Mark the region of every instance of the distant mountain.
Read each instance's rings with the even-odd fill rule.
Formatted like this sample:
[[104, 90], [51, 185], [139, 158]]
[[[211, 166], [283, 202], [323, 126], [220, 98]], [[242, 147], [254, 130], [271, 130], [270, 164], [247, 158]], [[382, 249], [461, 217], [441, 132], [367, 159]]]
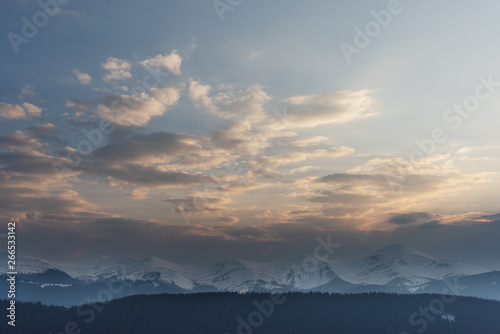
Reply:
[[125, 281], [152, 281], [172, 284], [182, 289], [187, 290], [193, 289], [195, 282], [184, 272], [189, 272], [189, 266], [182, 266], [154, 257], [141, 260], [137, 260], [123, 257], [115, 258], [106, 258], [94, 255], [83, 259], [75, 263], [69, 264], [60, 264], [57, 266], [78, 280], [88, 283], [97, 282], [106, 282], [110, 280]]
[[348, 261], [337, 263], [336, 267], [341, 278], [353, 284], [370, 285], [382, 286], [396, 282], [406, 290], [405, 292], [417, 292], [425, 288], [431, 281], [444, 279], [457, 276], [459, 277], [464, 276], [480, 274], [493, 271], [491, 269], [477, 265], [454, 261], [437, 260], [415, 249], [396, 244], [376, 251], [364, 258], [354, 261]]
[[[78, 281], [63, 271], [58, 269], [47, 261], [42, 260], [27, 256], [17, 256], [16, 261], [15, 272], [17, 272], [16, 278], [18, 282], [36, 285], [41, 287], [54, 286], [59, 286], [66, 287]], [[5, 262], [2, 268], [7, 268], [7, 253], [0, 254]], [[0, 271], [0, 276], [5, 275], [6, 271]]]
[[[47, 261], [41, 260], [33, 257], [27, 256], [18, 255], [16, 258], [15, 269], [20, 274], [39, 274], [44, 272], [50, 269], [58, 269], [55, 267]], [[1, 269], [6, 271], [8, 258], [8, 252], [0, 252]]]
[[319, 262], [314, 268], [303, 268], [304, 257], [298, 257], [285, 261], [270, 263], [259, 263], [238, 259], [202, 266], [180, 265], [154, 257], [138, 260], [124, 257], [112, 258], [94, 255], [70, 263], [62, 262], [51, 262], [28, 257], [20, 257], [18, 264], [21, 284], [28, 285], [29, 295], [21, 294], [21, 300], [38, 301], [55, 304], [70, 305], [88, 302], [89, 296], [95, 296], [100, 290], [111, 284], [121, 283], [122, 288], [117, 292], [113, 292], [113, 298], [139, 294], [163, 293], [230, 292], [273, 292], [306, 291], [356, 293], [365, 292], [430, 293], [439, 293], [456, 279], [468, 287], [457, 292], [461, 294], [500, 300], [500, 280], [497, 284], [498, 273], [488, 268], [468, 263], [435, 259], [418, 250], [396, 244], [378, 250], [367, 256], [353, 261]]

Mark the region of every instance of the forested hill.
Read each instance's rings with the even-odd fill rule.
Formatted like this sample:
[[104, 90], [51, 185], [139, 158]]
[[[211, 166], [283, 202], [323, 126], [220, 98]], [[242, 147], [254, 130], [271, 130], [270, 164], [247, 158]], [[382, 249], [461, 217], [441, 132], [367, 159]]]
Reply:
[[[112, 301], [107, 304], [98, 304], [69, 308], [46, 306], [39, 303], [17, 303], [15, 330], [4, 319], [0, 325], [0, 333], [82, 334], [86, 333], [99, 334], [158, 333], [185, 334], [266, 333], [309, 334], [332, 333], [350, 334], [435, 333], [443, 334], [500, 333], [500, 302], [467, 297], [453, 297], [437, 295], [403, 295], [374, 293], [349, 295], [314, 293], [293, 293], [272, 296], [268, 294], [203, 293], [182, 295], [139, 295]], [[0, 304], [3, 311], [9, 306], [4, 299]]]

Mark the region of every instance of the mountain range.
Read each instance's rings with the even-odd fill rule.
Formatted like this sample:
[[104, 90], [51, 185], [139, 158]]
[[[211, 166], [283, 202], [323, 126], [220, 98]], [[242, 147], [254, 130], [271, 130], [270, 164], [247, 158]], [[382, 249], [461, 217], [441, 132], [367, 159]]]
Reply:
[[[260, 263], [237, 259], [203, 266], [183, 265], [170, 262], [154, 257], [143, 259], [134, 259], [123, 257], [112, 258], [96, 255], [89, 256], [74, 262], [53, 262], [26, 256], [18, 257], [17, 268], [18, 301], [39, 301], [43, 303], [68, 306], [97, 301], [101, 302], [120, 297], [139, 294], [218, 292], [275, 292], [308, 291], [346, 293], [374, 292], [417, 293], [440, 293], [447, 288], [446, 293], [500, 300], [500, 272], [481, 266], [464, 262], [436, 259], [415, 249], [396, 244], [376, 251], [362, 258], [350, 261], [329, 261], [319, 262], [313, 267], [303, 265], [305, 257], [298, 257], [285, 261], [270, 263]], [[5, 270], [0, 276], [0, 288], [7, 289]], [[2, 253], [3, 260], [8, 257]]]

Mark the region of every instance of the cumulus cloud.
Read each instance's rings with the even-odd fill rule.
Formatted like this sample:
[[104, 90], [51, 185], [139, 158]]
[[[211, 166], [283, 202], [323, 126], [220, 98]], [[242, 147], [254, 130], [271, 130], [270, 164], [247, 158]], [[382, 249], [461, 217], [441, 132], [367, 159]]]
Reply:
[[272, 145], [270, 141], [276, 138], [282, 138], [296, 136], [296, 132], [275, 128], [269, 125], [275, 122], [268, 114], [266, 110], [267, 105], [272, 99], [260, 85], [254, 85], [246, 88], [238, 89], [230, 85], [220, 85], [216, 88], [192, 79], [189, 84], [189, 97], [194, 101], [196, 105], [223, 119], [220, 126], [211, 133], [214, 144], [220, 147], [242, 155], [256, 156], [262, 154], [264, 150]]
[[110, 57], [103, 64], [102, 62], [102, 66], [107, 72], [103, 78], [103, 80], [107, 82], [114, 81], [121, 81], [129, 79], [133, 76], [130, 72], [131, 68], [131, 64], [126, 60]]
[[213, 113], [223, 118], [230, 119], [244, 119], [256, 123], [268, 119], [268, 117], [264, 111], [264, 106], [271, 101], [271, 97], [264, 91], [261, 85], [256, 85], [243, 89], [236, 89], [230, 85], [223, 85], [218, 92], [210, 95], [212, 88], [210, 85], [204, 85], [195, 80], [191, 79], [189, 89], [189, 95], [192, 100], [203, 106]]
[[142, 126], [148, 124], [152, 117], [163, 115], [173, 106], [177, 103], [180, 97], [180, 89], [175, 87], [167, 87], [165, 88], [153, 88], [150, 95], [144, 93], [137, 97], [129, 95], [109, 95], [97, 104], [96, 113], [101, 117], [119, 125], [130, 126]]
[[92, 79], [92, 78], [89, 74], [81, 72], [80, 70], [76, 69], [74, 69], [73, 72], [76, 76], [80, 84], [84, 85], [88, 85], [91, 83]]
[[0, 117], [11, 120], [16, 119], [30, 119], [33, 117], [41, 117], [42, 109], [30, 103], [24, 103], [21, 105], [14, 105], [0, 102]]
[[182, 61], [182, 57], [177, 54], [177, 50], [173, 50], [170, 54], [166, 55], [158, 55], [152, 58], [147, 59], [141, 62], [141, 66], [152, 68], [157, 68], [162, 67], [167, 69], [171, 72], [176, 75], [180, 75], [182, 74], [180, 69]]
[[214, 109], [215, 106], [212, 100], [209, 96], [209, 92], [211, 91], [212, 87], [209, 85], [204, 85], [197, 81], [190, 78], [189, 87], [189, 96], [192, 100], [200, 103], [209, 109]]

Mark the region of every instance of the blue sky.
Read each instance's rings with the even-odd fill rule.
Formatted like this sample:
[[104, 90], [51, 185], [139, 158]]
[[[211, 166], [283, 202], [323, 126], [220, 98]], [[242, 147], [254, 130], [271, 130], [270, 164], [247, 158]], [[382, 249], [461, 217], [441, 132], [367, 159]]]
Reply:
[[[253, 1], [41, 1], [59, 7], [49, 16], [36, 0], [6, 3], [1, 14], [0, 71], [0, 161], [3, 219], [18, 218], [25, 239], [24, 252], [52, 258], [84, 256], [90, 254], [141, 256], [153, 255], [183, 262], [202, 262], [234, 256], [259, 260], [288, 257], [307, 251], [318, 235], [333, 234], [345, 245], [345, 258], [395, 242], [433, 251], [444, 256], [498, 266], [492, 248], [497, 249], [500, 142], [498, 138], [500, 91], [499, 45], [496, 41], [498, 2], [439, 1]], [[34, 36], [26, 36], [26, 21], [42, 20]], [[340, 46], [347, 44], [359, 50], [347, 59]], [[369, 45], [360, 47], [358, 33], [368, 34]], [[56, 174], [53, 165], [66, 167]]]

